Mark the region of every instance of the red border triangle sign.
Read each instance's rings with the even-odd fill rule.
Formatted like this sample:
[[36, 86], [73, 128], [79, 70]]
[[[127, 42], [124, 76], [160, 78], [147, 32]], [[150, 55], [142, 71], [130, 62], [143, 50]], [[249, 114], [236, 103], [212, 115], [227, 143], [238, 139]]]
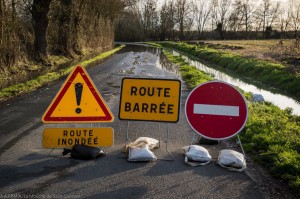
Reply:
[[114, 117], [92, 81], [86, 71], [82, 66], [78, 65], [73, 70], [50, 105], [43, 116], [42, 121], [45, 123], [59, 123], [82, 122], [113, 122]]

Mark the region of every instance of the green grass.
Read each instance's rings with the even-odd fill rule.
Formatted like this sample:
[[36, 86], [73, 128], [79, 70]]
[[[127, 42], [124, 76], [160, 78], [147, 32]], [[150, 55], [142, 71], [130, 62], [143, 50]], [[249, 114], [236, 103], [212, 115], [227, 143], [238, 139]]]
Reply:
[[246, 151], [254, 156], [255, 160], [266, 167], [270, 172], [272, 176], [284, 181], [294, 190], [300, 194], [300, 121], [300, 117], [291, 115], [291, 109], [282, 110], [275, 106], [269, 103], [249, 103], [249, 118], [243, 133], [241, 133], [241, 138]]
[[[3, 89], [0, 92], [0, 101], [3, 101], [8, 99], [22, 94], [31, 92], [51, 82], [59, 79], [66, 76], [67, 75], [71, 72], [76, 65], [72, 65], [72, 66], [65, 68], [55, 72], [51, 72], [28, 81], [24, 83], [17, 84]], [[102, 53], [95, 57], [91, 59], [84, 61], [78, 64], [84, 67], [85, 67], [94, 62], [105, 58], [113, 54], [124, 47], [124, 45], [122, 45], [112, 50]], [[59, 58], [52, 58], [57, 60]]]
[[[247, 154], [251, 155], [254, 160], [266, 168], [274, 178], [276, 178], [287, 183], [290, 188], [297, 194], [300, 194], [300, 117], [291, 114], [293, 110], [289, 109], [282, 110], [278, 107], [270, 103], [255, 103], [250, 101], [250, 93], [244, 93], [248, 103], [249, 114], [247, 123], [240, 135], [243, 146]], [[174, 56], [166, 50], [163, 51], [169, 60], [179, 65], [180, 67], [181, 75], [190, 88], [193, 88], [201, 83], [205, 82], [213, 78], [192, 66], [187, 65], [182, 58], [178, 56]], [[223, 55], [224, 60], [218, 60], [221, 62], [227, 62], [229, 56]], [[216, 52], [213, 50], [208, 50], [204, 52], [209, 55]], [[274, 68], [278, 67], [282, 67], [275, 64]], [[260, 62], [255, 62], [256, 64], [260, 64]], [[193, 53], [193, 50], [188, 51]], [[262, 67], [261, 65], [256, 68]]]

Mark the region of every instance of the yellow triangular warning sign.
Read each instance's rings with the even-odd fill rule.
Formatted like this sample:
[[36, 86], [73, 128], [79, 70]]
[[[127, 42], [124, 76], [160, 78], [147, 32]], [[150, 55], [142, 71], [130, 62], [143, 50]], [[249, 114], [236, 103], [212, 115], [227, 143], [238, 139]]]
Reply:
[[42, 119], [44, 123], [57, 123], [80, 122], [111, 122], [114, 120], [114, 116], [106, 105], [104, 101], [88, 74], [82, 66], [76, 66], [69, 76], [44, 114]]

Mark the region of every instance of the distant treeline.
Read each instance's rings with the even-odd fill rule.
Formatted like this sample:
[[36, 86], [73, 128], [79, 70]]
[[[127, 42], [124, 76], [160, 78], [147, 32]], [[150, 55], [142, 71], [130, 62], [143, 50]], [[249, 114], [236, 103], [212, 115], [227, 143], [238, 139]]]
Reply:
[[[264, 32], [260, 31], [251, 31], [247, 33], [247, 38], [246, 36], [246, 32], [244, 31], [239, 31], [235, 32], [231, 31], [225, 31], [223, 40], [243, 40], [247, 39], [251, 40], [272, 39], [294, 39], [295, 37], [295, 32], [293, 31], [287, 31], [283, 33], [277, 30], [271, 30], [271, 31], [267, 33], [267, 37]], [[185, 34], [190, 35], [190, 37], [186, 39], [188, 40], [221, 40], [219, 32], [215, 31], [204, 31], [200, 36], [197, 31], [192, 31]]]
[[299, 36], [300, 22], [300, 0], [287, 0], [285, 4], [281, 1], [263, 0], [259, 1], [255, 0], [162, 0], [160, 5], [157, 0], [137, 0], [135, 3], [125, 9], [117, 19], [115, 23], [116, 40], [121, 41], [137, 41], [154, 40], [158, 41], [171, 40], [212, 39], [264, 39], [295, 38]]
[[[197, 31], [188, 31], [184, 32], [186, 36], [184, 40], [186, 41], [195, 40], [245, 40], [247, 39], [252, 40], [275, 39], [295, 39], [295, 32], [293, 31], [288, 31], [283, 34], [277, 30], [273, 30], [268, 34], [267, 38], [264, 32], [260, 31], [252, 31], [248, 32], [247, 37], [246, 36], [245, 31], [231, 32], [233, 31], [225, 31], [223, 34], [224, 38], [222, 39], [220, 37], [220, 36], [219, 32], [215, 31], [203, 31], [200, 36]], [[166, 37], [162, 39], [159, 34], [155, 35], [154, 33], [151, 37], [147, 38], [140, 37], [142, 36], [138, 34], [127, 35], [123, 32], [124, 33], [120, 35], [116, 35], [115, 41], [128, 41], [132, 42], [145, 41], [180, 41], [179, 37], [180, 35], [179, 31], [176, 30], [172, 32], [171, 36], [166, 36]]]

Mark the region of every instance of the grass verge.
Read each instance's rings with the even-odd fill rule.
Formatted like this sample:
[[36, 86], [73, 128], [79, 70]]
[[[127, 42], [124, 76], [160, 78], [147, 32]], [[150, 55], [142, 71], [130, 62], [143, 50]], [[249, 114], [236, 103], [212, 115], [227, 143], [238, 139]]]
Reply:
[[[292, 189], [295, 194], [300, 195], [300, 117], [291, 114], [291, 109], [282, 110], [278, 107], [270, 103], [255, 103], [250, 101], [250, 93], [244, 93], [248, 103], [249, 114], [247, 123], [240, 135], [246, 153], [251, 155], [255, 161], [267, 169], [272, 176], [284, 182]], [[178, 56], [174, 56], [165, 49], [164, 52], [168, 59], [180, 66], [180, 70], [183, 78], [190, 88], [194, 88], [199, 84], [212, 79], [212, 77], [207, 74], [184, 62], [182, 58]]]
[[[18, 96], [22, 94], [31, 92], [43, 86], [48, 84], [53, 81], [57, 80], [63, 77], [64, 77], [70, 73], [76, 65], [72, 65], [72, 66], [53, 72], [48, 73], [44, 75], [39, 76], [24, 83], [17, 84], [3, 89], [0, 92], [0, 101], [4, 101], [13, 97]], [[91, 59], [78, 63], [84, 67], [86, 67], [90, 64], [97, 61], [101, 60], [113, 54], [118, 51], [124, 47], [124, 45], [123, 45], [108, 51], [100, 54]]]

